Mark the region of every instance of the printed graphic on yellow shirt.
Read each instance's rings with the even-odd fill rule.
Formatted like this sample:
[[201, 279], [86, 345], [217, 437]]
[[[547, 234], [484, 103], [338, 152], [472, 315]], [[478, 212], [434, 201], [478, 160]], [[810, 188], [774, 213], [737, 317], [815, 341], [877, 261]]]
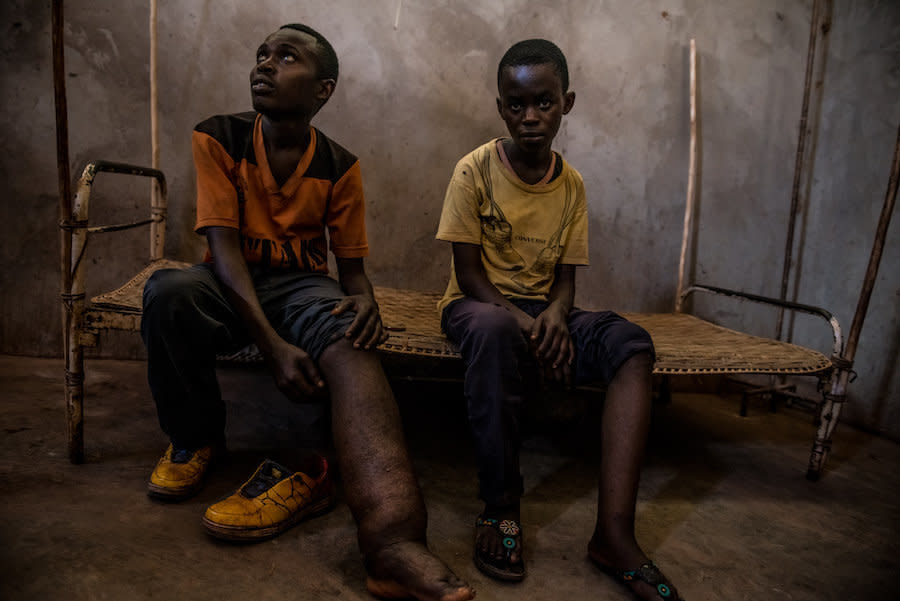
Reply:
[[527, 288], [539, 288], [552, 282], [556, 265], [562, 253], [563, 248], [562, 241], [562, 236], [568, 226], [573, 223], [576, 217], [577, 209], [575, 199], [571, 189], [570, 182], [566, 180], [565, 204], [561, 213], [559, 225], [530, 268], [514, 274], [511, 279], [515, 282]]
[[490, 169], [490, 156], [486, 153], [479, 167], [482, 172], [486, 195], [490, 205], [489, 214], [480, 216], [482, 234], [485, 240], [495, 248], [498, 256], [504, 263], [501, 268], [511, 271], [519, 271], [525, 267], [524, 259], [514, 249], [512, 243], [512, 225], [506, 218], [499, 206], [494, 199]]
[[510, 280], [527, 289], [538, 289], [551, 284], [555, 276], [555, 267], [563, 251], [562, 237], [567, 227], [573, 223], [576, 217], [577, 209], [574, 192], [569, 181], [565, 181], [564, 204], [557, 227], [530, 267], [526, 266], [525, 260], [513, 246], [513, 228], [494, 198], [490, 164], [491, 155], [486, 152], [479, 165], [483, 175], [485, 194], [489, 203], [489, 214], [480, 216], [483, 242], [493, 246], [502, 263], [498, 267], [508, 272], [514, 272]]

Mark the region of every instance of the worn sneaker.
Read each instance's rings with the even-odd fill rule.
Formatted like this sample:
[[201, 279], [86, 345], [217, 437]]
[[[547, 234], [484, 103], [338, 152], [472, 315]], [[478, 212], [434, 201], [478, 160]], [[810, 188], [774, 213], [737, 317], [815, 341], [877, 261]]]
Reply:
[[254, 541], [273, 537], [306, 518], [326, 512], [333, 506], [335, 501], [334, 489], [326, 458], [316, 454], [310, 457], [303, 471], [293, 472], [273, 461], [267, 459], [257, 469], [251, 478], [233, 494], [209, 507], [203, 517], [203, 523], [209, 534], [219, 538], [238, 541]]
[[213, 455], [213, 447], [206, 446], [196, 450], [177, 449], [171, 443], [152, 472], [148, 485], [148, 496], [169, 501], [178, 501], [191, 496], [198, 492], [202, 485], [210, 461]]

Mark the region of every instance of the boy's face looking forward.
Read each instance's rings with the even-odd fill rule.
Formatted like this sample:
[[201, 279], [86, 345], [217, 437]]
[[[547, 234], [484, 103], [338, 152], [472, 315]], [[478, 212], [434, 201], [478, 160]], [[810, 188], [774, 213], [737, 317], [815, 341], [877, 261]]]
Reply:
[[505, 122], [512, 139], [517, 148], [526, 153], [536, 153], [548, 151], [559, 129], [563, 115], [570, 111], [574, 103], [575, 95], [572, 91], [564, 92], [560, 76], [552, 63], [539, 63], [539, 64], [508, 66], [502, 70], [499, 82], [499, 98], [497, 98], [497, 107], [501, 117]]
[[310, 119], [330, 97], [336, 82], [332, 79], [319, 79], [317, 41], [313, 36], [293, 29], [283, 28], [268, 36], [258, 49], [256, 55], [256, 63], [250, 74], [252, 103], [254, 109], [272, 119]]

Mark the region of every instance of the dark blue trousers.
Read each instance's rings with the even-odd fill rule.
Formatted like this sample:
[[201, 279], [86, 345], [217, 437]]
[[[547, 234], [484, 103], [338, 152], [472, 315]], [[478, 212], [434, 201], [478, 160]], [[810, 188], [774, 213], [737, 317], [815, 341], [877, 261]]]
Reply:
[[[141, 331], [148, 355], [148, 377], [161, 427], [176, 447], [191, 449], [224, 442], [225, 410], [215, 372], [216, 354], [238, 350], [251, 342], [240, 317], [231, 307], [210, 264], [199, 264], [183, 270], [168, 269], [155, 272], [144, 289]], [[268, 319], [280, 336], [307, 352], [314, 360], [318, 360], [326, 346], [343, 335], [355, 316], [351, 311], [334, 317], [329, 313], [344, 293], [336, 280], [321, 274], [250, 269], [258, 298]]]
[[[464, 387], [470, 425], [475, 440], [480, 496], [487, 504], [510, 505], [522, 496], [524, 489], [519, 463], [520, 439], [519, 418], [524, 391], [523, 374], [531, 372], [537, 368], [529, 352], [528, 344], [511, 313], [499, 305], [464, 298], [447, 305], [442, 317], [442, 326], [448, 338], [458, 346], [466, 366]], [[627, 359], [641, 352], [653, 353], [653, 343], [646, 330], [612, 312], [594, 312], [572, 309], [567, 323], [575, 348], [573, 379], [575, 384], [608, 383]], [[546, 308], [547, 302], [510, 300], [531, 316], [536, 317]]]

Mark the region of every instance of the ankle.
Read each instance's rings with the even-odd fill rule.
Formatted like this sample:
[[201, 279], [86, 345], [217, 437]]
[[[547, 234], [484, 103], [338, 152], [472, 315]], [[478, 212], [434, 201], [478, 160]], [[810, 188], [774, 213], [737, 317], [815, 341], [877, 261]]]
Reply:
[[639, 546], [633, 534], [620, 534], [613, 536], [607, 536], [600, 532], [595, 531], [588, 545], [589, 554], [603, 563], [619, 569], [629, 569], [642, 563], [647, 560], [647, 556]]
[[520, 517], [520, 503], [516, 500], [514, 503], [508, 504], [497, 504], [485, 503], [482, 514], [485, 518], [508, 519], [514, 519], [518, 521]]
[[363, 522], [359, 522], [357, 536], [360, 549], [364, 556], [375, 555], [393, 548], [400, 548], [406, 544], [425, 544], [427, 519], [423, 516], [415, 515], [404, 521], [384, 521], [367, 519]]

